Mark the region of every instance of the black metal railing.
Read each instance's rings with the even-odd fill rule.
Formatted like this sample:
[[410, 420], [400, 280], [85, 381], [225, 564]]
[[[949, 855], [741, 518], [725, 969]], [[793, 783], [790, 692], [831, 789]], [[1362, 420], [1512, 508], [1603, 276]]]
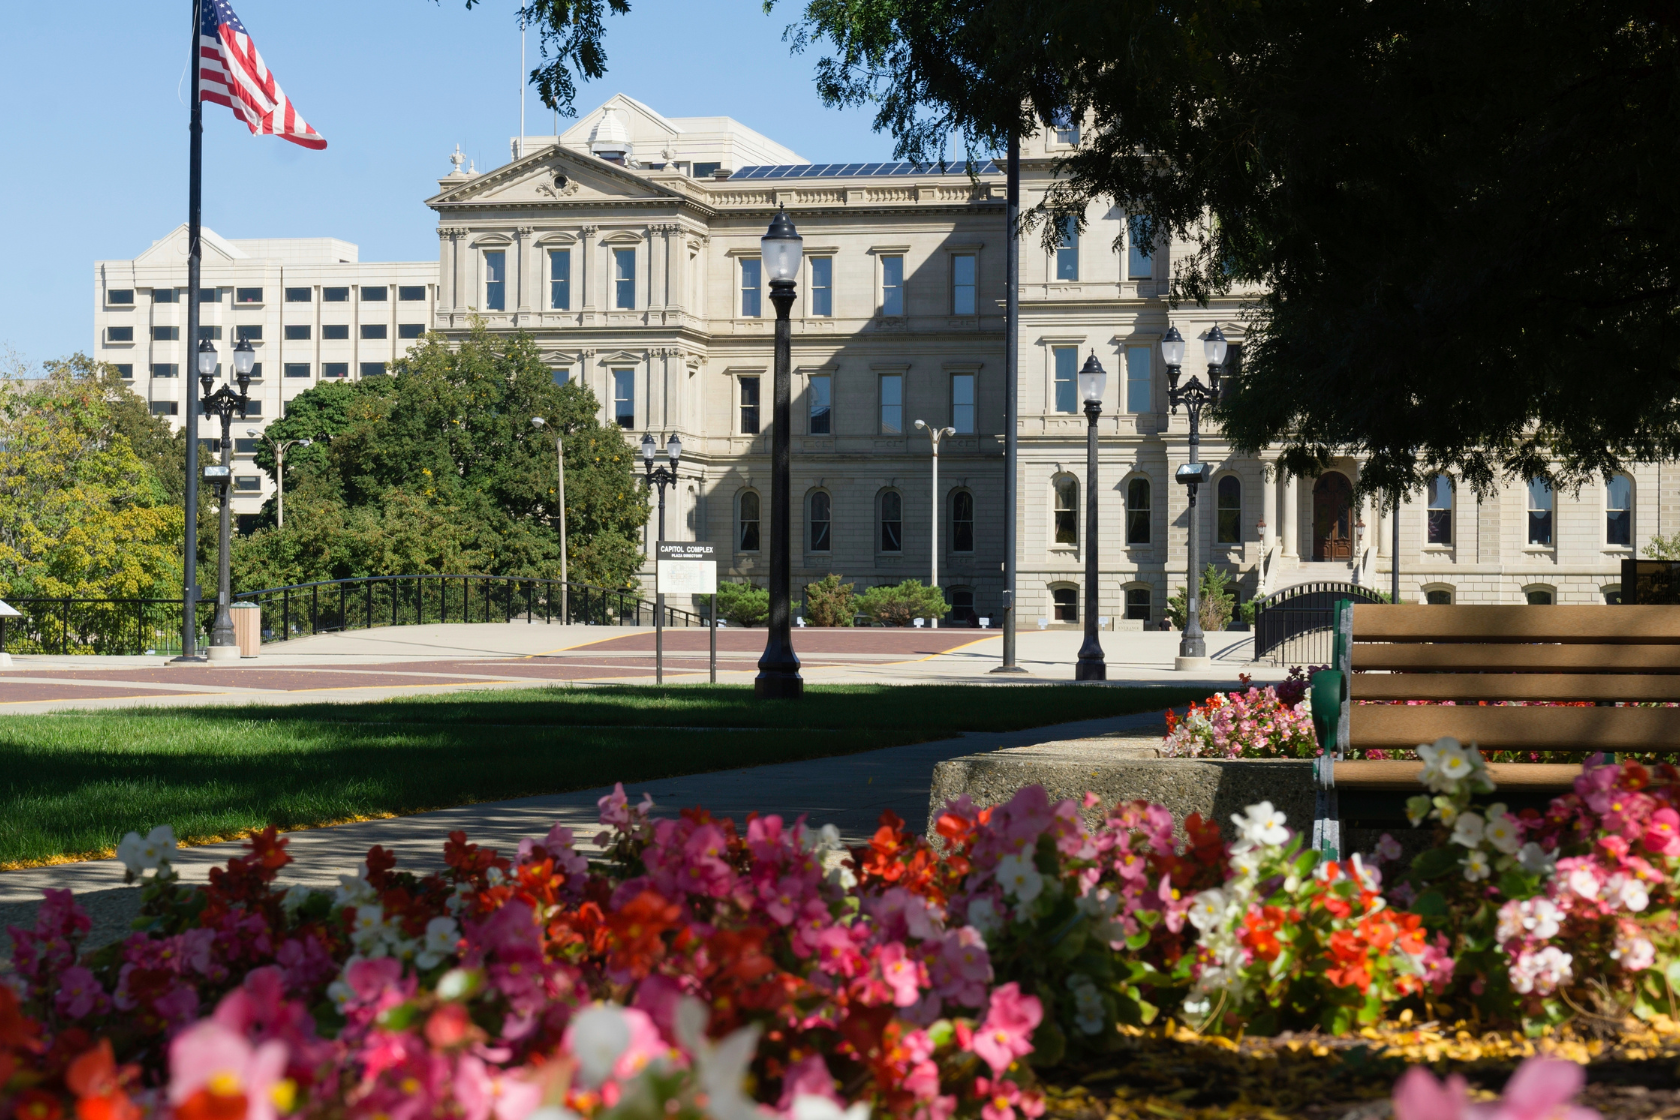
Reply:
[[[0, 619], [0, 652], [19, 654], [73, 655], [80, 654], [125, 655], [145, 654], [178, 655], [181, 651], [182, 600], [163, 598], [126, 598], [104, 599], [64, 597], [11, 598], [5, 601], [20, 612], [21, 617]], [[214, 603], [200, 603], [198, 613], [200, 643], [205, 642], [214, 614]]]
[[[407, 574], [339, 579], [238, 593], [234, 600], [261, 606], [263, 641], [281, 641], [302, 635], [434, 622], [564, 622], [568, 624], [642, 626], [655, 624], [657, 605], [641, 598], [639, 591], [524, 577]], [[664, 625], [674, 627], [702, 626], [701, 616], [666, 605]]]
[[1305, 665], [1330, 663], [1333, 652], [1335, 602], [1343, 599], [1378, 604], [1387, 600], [1371, 588], [1345, 582], [1314, 582], [1285, 587], [1256, 602], [1254, 660], [1266, 659], [1278, 664]]

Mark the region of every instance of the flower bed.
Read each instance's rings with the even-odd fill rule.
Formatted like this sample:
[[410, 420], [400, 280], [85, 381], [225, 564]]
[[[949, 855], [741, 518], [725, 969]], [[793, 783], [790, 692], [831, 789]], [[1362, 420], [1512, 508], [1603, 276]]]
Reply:
[[[1496, 802], [1479, 753], [1446, 740], [1419, 748], [1428, 789], [1410, 807], [1436, 844], [1403, 870], [1392, 841], [1342, 862], [1322, 862], [1268, 803], [1239, 814], [1234, 844], [1194, 814], [1177, 840], [1171, 813], [1143, 802], [1115, 805], [1087, 828], [1096, 800], [1052, 802], [1037, 786], [988, 811], [953, 802], [938, 820], [939, 855], [889, 814], [869, 845], [847, 852], [834, 831], [755, 814], [740, 824], [696, 810], [659, 820], [618, 793], [602, 800], [601, 854], [590, 862], [561, 827], [504, 855], [450, 835], [443, 874], [407, 874], [379, 847], [335, 892], [274, 886], [290, 856], [271, 829], [201, 887], [184, 886], [168, 868], [169, 830], [124, 840], [121, 853], [145, 898], [135, 931], [121, 943], [80, 953], [89, 922], [66, 892], [49, 892], [33, 930], [12, 929], [18, 991], [0, 984], [0, 1107], [26, 1120], [128, 1120], [169, 1111], [185, 1120], [273, 1120], [274, 1116], [563, 1120], [566, 1116], [827, 1120], [870, 1113], [915, 1120], [1036, 1118], [1074, 1082], [1124, 1062], [1149, 1038], [1231, 1039], [1296, 1032], [1331, 1040], [1405, 1025], [1455, 1021], [1538, 1033], [1567, 1024], [1671, 1023], [1680, 958], [1673, 879], [1680, 866], [1680, 773], [1669, 767], [1594, 764], [1548, 812], [1509, 813]], [[1462, 1101], [1462, 1093], [1411, 1079], [1414, 1098]]]

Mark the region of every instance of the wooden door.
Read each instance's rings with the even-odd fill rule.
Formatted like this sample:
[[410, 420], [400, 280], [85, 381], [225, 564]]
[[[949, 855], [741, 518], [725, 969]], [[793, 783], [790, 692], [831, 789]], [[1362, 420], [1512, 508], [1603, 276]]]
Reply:
[[1352, 507], [1352, 487], [1346, 476], [1337, 472], [1329, 472], [1319, 478], [1314, 487], [1314, 561], [1351, 560], [1353, 552], [1351, 517]]

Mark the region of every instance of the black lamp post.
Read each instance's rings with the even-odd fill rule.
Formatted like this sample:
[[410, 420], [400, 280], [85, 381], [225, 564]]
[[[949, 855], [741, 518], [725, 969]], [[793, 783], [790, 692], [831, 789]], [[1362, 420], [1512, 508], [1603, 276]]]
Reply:
[[1204, 339], [1204, 353], [1207, 363], [1208, 384], [1204, 385], [1194, 374], [1182, 387], [1179, 382], [1186, 340], [1170, 325], [1160, 344], [1168, 370], [1170, 406], [1174, 414], [1181, 405], [1187, 409], [1189, 421], [1188, 462], [1177, 470], [1176, 479], [1187, 486], [1189, 515], [1188, 546], [1189, 551], [1186, 602], [1186, 621], [1175, 668], [1200, 669], [1206, 665], [1206, 643], [1199, 616], [1200, 595], [1198, 489], [1211, 478], [1211, 468], [1199, 460], [1199, 420], [1203, 406], [1218, 401], [1220, 394], [1220, 377], [1227, 352], [1227, 342], [1216, 324]]
[[[668, 439], [665, 449], [670, 467], [654, 465], [657, 447], [651, 432], [646, 432], [640, 444], [649, 487], [658, 486], [658, 543], [663, 544], [665, 540], [665, 491], [667, 486], [675, 486], [677, 479], [677, 468], [682, 448], [680, 440], [674, 432]], [[658, 588], [656, 574], [656, 684], [663, 684], [662, 636], [664, 616], [664, 598], [662, 589]]]
[[791, 325], [789, 317], [802, 255], [802, 239], [784, 210], [780, 210], [760, 242], [763, 268], [770, 278], [770, 298], [777, 311], [774, 341], [771, 517], [768, 637], [755, 682], [755, 694], [761, 698], [797, 698], [802, 695], [803, 683], [791, 640], [790, 573], [790, 469]]
[[221, 421], [221, 463], [203, 467], [204, 480], [216, 486], [219, 508], [218, 595], [215, 618], [211, 632], [211, 660], [238, 658], [230, 607], [231, 467], [233, 447], [231, 424], [236, 412], [243, 419], [249, 402], [248, 389], [256, 355], [248, 340], [240, 339], [232, 353], [235, 377], [238, 385], [237, 394], [228, 384], [214, 389], [217, 370], [215, 347], [208, 339], [199, 344], [197, 362], [202, 395], [201, 406], [205, 416], [218, 415]]
[[1093, 352], [1077, 376], [1088, 422], [1087, 453], [1085, 563], [1085, 638], [1078, 655], [1075, 679], [1081, 681], [1106, 680], [1106, 663], [1098, 635], [1099, 585], [1098, 544], [1098, 437], [1097, 424], [1106, 382], [1106, 372]]

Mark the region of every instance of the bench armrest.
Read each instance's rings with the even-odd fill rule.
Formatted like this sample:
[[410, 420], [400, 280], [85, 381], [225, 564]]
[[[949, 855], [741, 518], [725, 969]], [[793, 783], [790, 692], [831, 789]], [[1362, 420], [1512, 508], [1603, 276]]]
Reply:
[[1310, 694], [1311, 710], [1315, 733], [1320, 747], [1326, 757], [1337, 753], [1339, 726], [1342, 718], [1344, 683], [1344, 673], [1335, 669], [1324, 669], [1313, 675]]

